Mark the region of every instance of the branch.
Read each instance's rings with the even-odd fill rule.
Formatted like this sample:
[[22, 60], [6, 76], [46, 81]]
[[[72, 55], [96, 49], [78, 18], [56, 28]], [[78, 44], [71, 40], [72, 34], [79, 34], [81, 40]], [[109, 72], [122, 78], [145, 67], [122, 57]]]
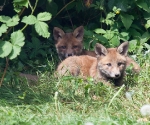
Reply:
[[6, 74], [6, 72], [8, 68], [8, 61], [9, 61], [7, 57], [6, 60], [6, 64], [2, 77], [0, 81], [0, 88], [1, 86], [3, 81]]

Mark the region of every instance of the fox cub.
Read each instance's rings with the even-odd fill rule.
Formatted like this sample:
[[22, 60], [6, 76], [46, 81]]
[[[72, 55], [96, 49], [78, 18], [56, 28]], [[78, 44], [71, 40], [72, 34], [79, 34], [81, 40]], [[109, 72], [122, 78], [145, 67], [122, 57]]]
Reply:
[[84, 78], [91, 77], [99, 81], [105, 81], [106, 83], [110, 80], [112, 80], [116, 86], [118, 86], [122, 85], [122, 83], [126, 66], [127, 62], [126, 56], [127, 57], [128, 46], [128, 42], [123, 42], [119, 47], [115, 48], [109, 48], [107, 49], [102, 45], [98, 43], [96, 44], [95, 49], [95, 53], [97, 54], [97, 58], [86, 55], [79, 56], [75, 56], [69, 57], [60, 63], [57, 69], [58, 74], [62, 76], [63, 75], [67, 75], [68, 73], [74, 76], [80, 76]]
[[60, 60], [64, 60], [66, 58], [70, 56], [77, 55], [77, 56], [80, 55], [86, 55], [95, 56], [95, 52], [93, 51], [87, 51], [83, 49], [83, 42], [84, 30], [83, 26], [79, 26], [81, 27], [77, 27], [73, 32], [66, 33], [61, 29], [57, 27], [54, 27], [53, 32], [53, 36], [55, 41], [55, 45], [58, 55], [60, 59]]
[[[62, 60], [63, 60], [70, 56], [72, 56], [77, 55], [75, 56], [83, 55], [87, 55], [91, 56], [96, 57], [96, 53], [93, 51], [88, 51], [83, 49], [83, 42], [84, 30], [83, 26], [79, 26], [81, 27], [77, 27], [73, 32], [67, 33], [66, 33], [61, 29], [57, 27], [54, 27], [53, 32], [54, 39], [55, 41], [55, 45], [58, 55], [61, 61]], [[127, 65], [128, 67], [131, 63], [133, 66], [133, 68], [134, 72], [138, 73], [140, 70], [140, 68], [138, 64], [133, 60], [129, 57], [127, 55], [126, 59], [127, 57]]]

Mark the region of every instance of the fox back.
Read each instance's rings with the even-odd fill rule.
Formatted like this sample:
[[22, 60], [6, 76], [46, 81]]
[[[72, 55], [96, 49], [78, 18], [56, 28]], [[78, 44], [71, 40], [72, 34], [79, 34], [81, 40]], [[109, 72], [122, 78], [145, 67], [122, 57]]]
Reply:
[[96, 44], [95, 51], [96, 55], [97, 53], [97, 58], [89, 56], [78, 56], [70, 57], [66, 59], [58, 66], [57, 71], [60, 75], [65, 75], [69, 72], [72, 75], [80, 75], [85, 78], [89, 76], [95, 78], [93, 79], [103, 80], [107, 81], [112, 80], [114, 81], [114, 84], [118, 86], [122, 84], [124, 73], [126, 66], [126, 59], [128, 47], [128, 42], [124, 42], [117, 48], [109, 48], [107, 49], [102, 45], [98, 43]]

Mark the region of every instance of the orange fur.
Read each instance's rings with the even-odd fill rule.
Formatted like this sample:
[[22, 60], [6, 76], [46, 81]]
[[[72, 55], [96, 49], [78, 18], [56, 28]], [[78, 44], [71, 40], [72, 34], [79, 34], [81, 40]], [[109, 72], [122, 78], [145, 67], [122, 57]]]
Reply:
[[105, 80], [106, 82], [110, 80], [114, 81], [114, 84], [118, 86], [122, 85], [122, 82], [127, 62], [126, 55], [127, 57], [128, 43], [129, 42], [124, 42], [117, 48], [110, 48], [106, 49], [103, 45], [97, 43], [95, 49], [96, 55], [97, 53], [97, 58], [86, 55], [78, 56], [73, 56], [66, 59], [60, 63], [57, 69], [58, 74], [62, 76], [64, 75], [68, 75], [68, 73], [74, 76], [81, 76], [84, 78], [91, 77], [95, 79], [95, 80], [99, 80], [101, 81]]
[[[91, 56], [96, 57], [96, 53], [93, 51], [88, 51], [83, 49], [83, 42], [84, 30], [83, 26], [79, 26], [81, 27], [77, 27], [73, 32], [66, 33], [61, 29], [57, 27], [54, 27], [53, 32], [54, 39], [55, 41], [55, 45], [58, 55], [61, 60], [63, 60], [69, 57], [70, 56], [72, 56], [77, 55], [75, 56], [83, 55], [87, 55]], [[140, 71], [140, 67], [134, 60], [127, 56], [126, 58], [127, 60], [127, 65], [128, 67], [131, 63], [133, 66], [133, 71], [137, 73]]]

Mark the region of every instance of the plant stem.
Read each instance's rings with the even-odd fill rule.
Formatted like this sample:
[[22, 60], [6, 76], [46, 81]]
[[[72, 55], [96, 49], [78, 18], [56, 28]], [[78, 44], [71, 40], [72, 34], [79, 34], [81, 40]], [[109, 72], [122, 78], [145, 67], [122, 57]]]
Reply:
[[[75, 1], [76, 0], [73, 0], [71, 1], [64, 6], [53, 18], [53, 19], [57, 17], [56, 16], [60, 14], [68, 5]], [[53, 20], [51, 20], [47, 23], [49, 23]]]
[[6, 58], [6, 64], [2, 77], [0, 81], [0, 88], [1, 86], [3, 81], [8, 67], [8, 61], [9, 61], [7, 57]]

